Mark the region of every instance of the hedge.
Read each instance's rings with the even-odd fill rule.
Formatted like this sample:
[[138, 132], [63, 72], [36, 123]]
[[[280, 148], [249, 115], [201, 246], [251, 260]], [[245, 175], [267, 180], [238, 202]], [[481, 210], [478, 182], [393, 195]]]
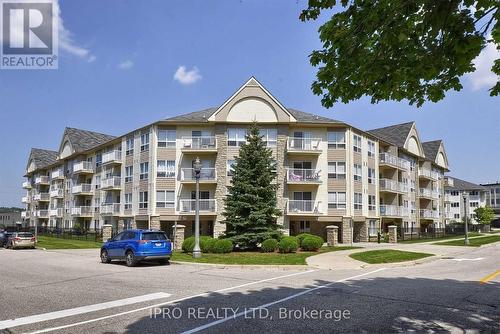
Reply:
[[[200, 247], [201, 251], [205, 253], [212, 252], [212, 249], [215, 243], [216, 239], [213, 238], [208, 236], [200, 236]], [[183, 241], [182, 248], [183, 251], [188, 253], [192, 253], [194, 248], [195, 243], [195, 239], [193, 235], [192, 237], [187, 238]]]
[[233, 244], [231, 240], [227, 239], [212, 239], [215, 241], [212, 248], [212, 252], [215, 253], [228, 253], [232, 252], [233, 248]]
[[315, 235], [308, 233], [301, 233], [296, 236], [297, 240], [298, 238], [299, 246], [301, 245], [304, 238], [307, 237], [312, 237]]
[[278, 242], [276, 239], [270, 238], [271, 239], [267, 239], [261, 243], [261, 251], [264, 252], [274, 252], [278, 247]]
[[292, 253], [296, 252], [299, 247], [299, 242], [297, 238], [292, 236], [286, 236], [281, 239], [278, 245], [279, 251], [282, 253]]
[[319, 250], [322, 246], [324, 242], [322, 238], [318, 236], [308, 236], [304, 238], [303, 239], [301, 243], [301, 249], [307, 251], [315, 251]]

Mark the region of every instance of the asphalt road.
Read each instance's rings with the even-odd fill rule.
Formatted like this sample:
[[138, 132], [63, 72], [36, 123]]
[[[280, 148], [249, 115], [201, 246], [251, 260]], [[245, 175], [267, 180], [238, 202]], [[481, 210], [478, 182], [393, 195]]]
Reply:
[[143, 265], [130, 269], [122, 264], [101, 264], [96, 250], [54, 251], [26, 250], [0, 250], [1, 285], [0, 290], [0, 331], [11, 333], [53, 332], [58, 333], [250, 333], [275, 333], [414, 332], [450, 332], [477, 331], [500, 332], [500, 274], [483, 285], [480, 280], [500, 269], [500, 245], [470, 249], [469, 253], [453, 259], [441, 259], [415, 266], [401, 267], [370, 266], [362, 270], [274, 270], [233, 268], [229, 269], [186, 265]]

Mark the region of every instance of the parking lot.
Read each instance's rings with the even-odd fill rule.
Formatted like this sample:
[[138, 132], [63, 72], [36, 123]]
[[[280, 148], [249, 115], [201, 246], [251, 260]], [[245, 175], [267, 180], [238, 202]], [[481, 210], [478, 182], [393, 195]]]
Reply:
[[2, 272], [0, 327], [13, 333], [48, 332], [73, 333], [144, 333], [157, 332], [174, 333], [215, 332], [220, 333], [247, 332], [251, 333], [268, 331], [285, 332], [297, 331], [304, 332], [398, 332], [408, 330], [454, 331], [461, 329], [500, 330], [500, 280], [498, 275], [484, 285], [478, 281], [499, 269], [500, 245], [473, 249], [464, 257], [453, 259], [442, 259], [416, 266], [394, 267], [373, 266], [356, 270], [322, 270], [300, 269], [293, 270], [230, 268], [190, 265], [170, 265], [142, 264], [131, 269], [120, 263], [104, 264], [99, 263], [98, 250], [69, 250], [53, 251], [31, 250], [0, 250], [0, 265]]

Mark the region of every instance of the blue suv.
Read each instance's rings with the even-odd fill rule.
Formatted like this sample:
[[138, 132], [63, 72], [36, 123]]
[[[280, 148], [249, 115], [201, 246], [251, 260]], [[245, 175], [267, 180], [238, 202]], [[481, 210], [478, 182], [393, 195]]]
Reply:
[[102, 263], [109, 263], [113, 260], [125, 260], [127, 266], [131, 267], [136, 265], [139, 261], [146, 260], [157, 260], [163, 264], [167, 264], [172, 254], [172, 244], [164, 232], [156, 230], [143, 230], [138, 229], [134, 230], [126, 230], [107, 240], [102, 246], [100, 255]]

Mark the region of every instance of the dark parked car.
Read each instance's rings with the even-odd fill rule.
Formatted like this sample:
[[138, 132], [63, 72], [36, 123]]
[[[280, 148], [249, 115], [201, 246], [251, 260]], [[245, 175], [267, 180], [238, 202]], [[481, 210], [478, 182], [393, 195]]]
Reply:
[[136, 229], [132, 230], [127, 230], [120, 233], [113, 238], [107, 240], [101, 248], [101, 262], [108, 263], [115, 259], [120, 260], [125, 260], [127, 267], [135, 266], [139, 261], [148, 260], [156, 260], [163, 264], [168, 263], [172, 253], [172, 247], [171, 242], [164, 232], [155, 230], [145, 230]]
[[0, 232], [0, 247], [6, 247], [9, 237], [13, 234], [10, 232], [2, 231], [4, 232]]

